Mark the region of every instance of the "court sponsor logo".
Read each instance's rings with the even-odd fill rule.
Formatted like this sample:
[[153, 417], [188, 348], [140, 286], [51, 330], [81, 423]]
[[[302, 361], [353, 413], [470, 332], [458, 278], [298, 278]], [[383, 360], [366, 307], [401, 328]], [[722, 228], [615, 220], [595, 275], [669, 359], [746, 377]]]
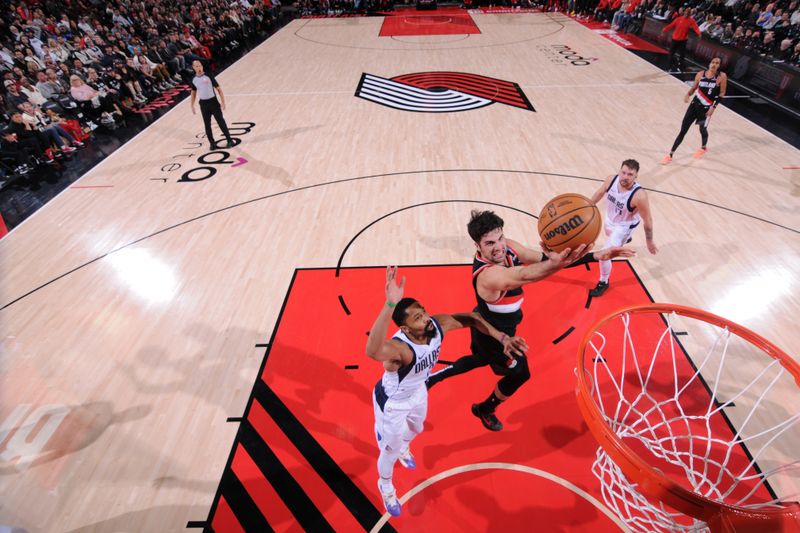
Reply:
[[567, 66], [587, 66], [597, 60], [597, 58], [583, 56], [567, 45], [555, 44], [557, 45], [540, 45], [537, 47], [539, 51], [544, 53], [553, 64]]
[[431, 113], [447, 113], [473, 110], [497, 103], [535, 112], [534, 107], [517, 83], [469, 73], [443, 71], [413, 73], [387, 78], [363, 72], [354, 96], [385, 106], [404, 111]]
[[[204, 181], [216, 175], [218, 171], [227, 164], [232, 168], [246, 164], [248, 160], [242, 157], [232, 157], [228, 150], [242, 143], [242, 137], [250, 133], [257, 123], [251, 122], [231, 122], [229, 126], [229, 132], [232, 138], [233, 144], [224, 148], [219, 148], [215, 150], [208, 150], [208, 144], [203, 141], [206, 137], [205, 133], [199, 133], [194, 137], [200, 141], [190, 142], [183, 149], [187, 153], [180, 153], [171, 157], [172, 161], [166, 163], [160, 167], [161, 172], [167, 173], [180, 172], [180, 177], [176, 181], [180, 183], [187, 183]], [[164, 177], [151, 178], [151, 180], [167, 182], [170, 178]], [[190, 160], [190, 162], [180, 159], [182, 158]]]

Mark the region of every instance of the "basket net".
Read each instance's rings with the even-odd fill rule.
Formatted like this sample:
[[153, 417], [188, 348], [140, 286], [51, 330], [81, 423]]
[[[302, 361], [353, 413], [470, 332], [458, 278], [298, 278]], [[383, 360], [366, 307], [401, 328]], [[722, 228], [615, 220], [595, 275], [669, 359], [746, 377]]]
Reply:
[[600, 444], [592, 470], [600, 481], [603, 499], [634, 531], [741, 531], [764, 528], [768, 523], [781, 526], [781, 531], [800, 531], [800, 459], [800, 367], [778, 348], [746, 329], [702, 311], [657, 304], [626, 309], [598, 322], [586, 335], [579, 351], [578, 396], [582, 411]]

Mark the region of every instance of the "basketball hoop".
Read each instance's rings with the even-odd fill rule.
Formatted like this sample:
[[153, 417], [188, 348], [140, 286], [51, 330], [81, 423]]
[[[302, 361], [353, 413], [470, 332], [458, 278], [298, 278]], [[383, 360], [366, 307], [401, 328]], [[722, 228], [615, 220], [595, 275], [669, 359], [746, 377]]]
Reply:
[[600, 481], [604, 502], [621, 517], [633, 531], [800, 532], [800, 364], [758, 334], [711, 313], [672, 304], [649, 304], [629, 307], [613, 313], [593, 324], [579, 345], [576, 395], [582, 413], [599, 444], [592, 470]]

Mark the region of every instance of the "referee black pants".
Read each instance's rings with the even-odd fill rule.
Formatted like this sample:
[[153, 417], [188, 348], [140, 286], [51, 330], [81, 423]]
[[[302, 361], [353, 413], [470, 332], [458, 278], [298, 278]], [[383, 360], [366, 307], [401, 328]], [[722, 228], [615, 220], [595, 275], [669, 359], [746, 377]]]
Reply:
[[214, 97], [206, 100], [201, 99], [199, 102], [201, 113], [204, 123], [206, 134], [212, 148], [216, 148], [216, 143], [214, 140], [211, 125], [211, 116], [215, 119], [223, 134], [228, 141], [232, 142], [227, 125], [223, 116], [219, 101]]
[[678, 68], [681, 72], [685, 70], [685, 57], [687, 40], [677, 40], [673, 39], [670, 46], [668, 57], [668, 65], [667, 70], [671, 70], [674, 63], [674, 56], [678, 54]]

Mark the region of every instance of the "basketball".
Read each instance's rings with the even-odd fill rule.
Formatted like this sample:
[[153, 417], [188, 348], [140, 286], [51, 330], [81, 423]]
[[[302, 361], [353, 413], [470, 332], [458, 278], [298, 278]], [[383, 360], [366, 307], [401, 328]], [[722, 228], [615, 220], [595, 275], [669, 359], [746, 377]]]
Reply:
[[559, 252], [567, 248], [575, 249], [582, 244], [589, 244], [594, 243], [598, 236], [602, 225], [602, 219], [598, 208], [587, 197], [573, 193], [566, 193], [558, 196], [547, 202], [540, 214], [538, 222], [538, 231], [543, 243], [553, 250]]

